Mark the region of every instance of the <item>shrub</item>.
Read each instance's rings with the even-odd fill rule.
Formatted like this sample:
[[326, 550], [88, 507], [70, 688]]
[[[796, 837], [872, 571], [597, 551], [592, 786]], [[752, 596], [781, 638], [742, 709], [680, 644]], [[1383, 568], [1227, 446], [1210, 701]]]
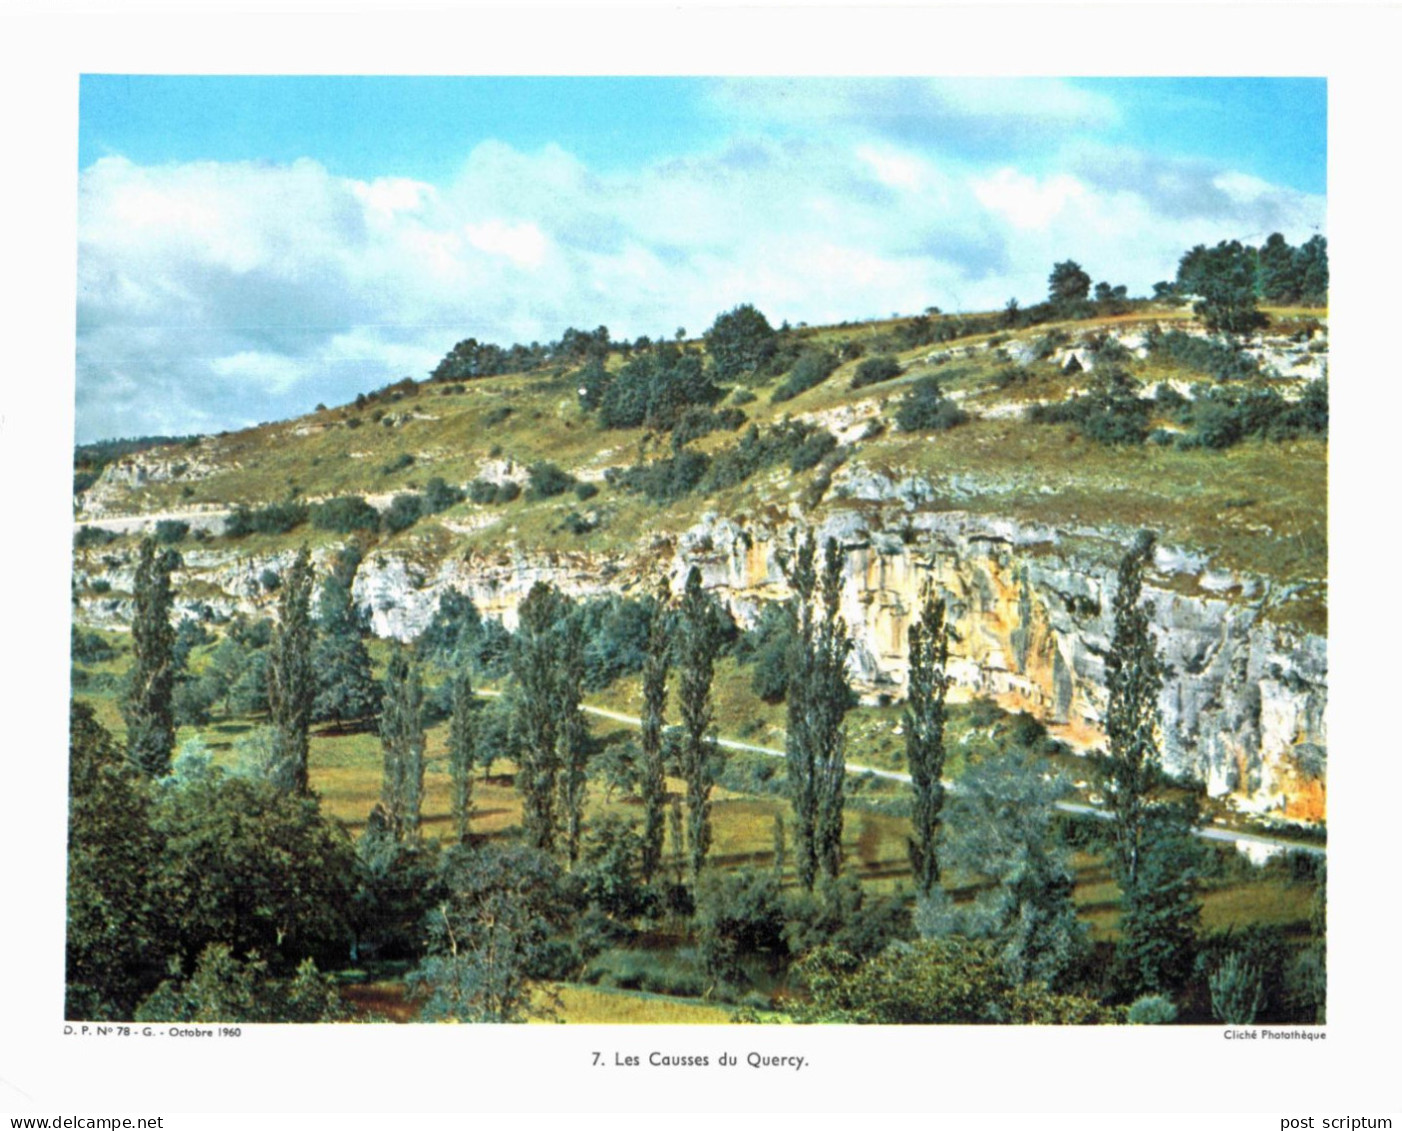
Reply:
[[442, 477], [436, 476], [429, 479], [422, 496], [422, 514], [435, 514], [461, 502], [464, 496], [462, 491], [447, 484]]
[[825, 429], [820, 429], [808, 436], [790, 457], [789, 465], [792, 471], [800, 472], [816, 466], [826, 456], [836, 448], [837, 444], [836, 438]]
[[578, 501], [585, 502], [597, 496], [599, 492], [597, 485], [591, 482], [575, 482], [574, 493]]
[[404, 493], [394, 496], [389, 506], [380, 516], [381, 525], [385, 532], [391, 534], [397, 533], [414, 525], [424, 513], [422, 496], [411, 493]]
[[944, 431], [968, 421], [968, 414], [944, 396], [937, 378], [930, 376], [917, 381], [906, 394], [896, 411], [896, 421], [901, 431]]
[[506, 481], [498, 484], [487, 480], [477, 479], [468, 484], [466, 491], [467, 497], [471, 502], [482, 505], [504, 504], [515, 500], [521, 493], [520, 485], [514, 482]]
[[751, 690], [766, 702], [777, 703], [785, 700], [788, 683], [788, 658], [793, 638], [793, 627], [787, 608], [782, 603], [768, 602], [763, 607], [755, 625], [743, 634], [736, 649], [737, 662], [754, 664], [751, 679]]
[[1104, 445], [1139, 445], [1148, 437], [1151, 402], [1138, 397], [1136, 384], [1122, 370], [1112, 369], [1097, 375], [1090, 392], [1084, 396], [1076, 396], [1057, 404], [1031, 406], [1026, 413], [1027, 420], [1038, 423], [1073, 423], [1082, 435]]
[[783, 959], [789, 951], [785, 938], [786, 920], [779, 881], [772, 872], [746, 869], [735, 873], [708, 872], [703, 874], [697, 901], [700, 952], [708, 974], [717, 981], [737, 983], [744, 979], [743, 958], [766, 957], [772, 961]]
[[412, 466], [415, 462], [415, 456], [410, 453], [401, 453], [380, 467], [379, 471], [381, 475], [388, 475], [393, 474]]
[[667, 343], [657, 349], [635, 357], [624, 366], [604, 390], [600, 398], [599, 419], [603, 427], [613, 429], [645, 426], [663, 431], [672, 428], [689, 407], [713, 405], [724, 394], [705, 373], [699, 356]]
[[190, 529], [189, 523], [177, 520], [161, 520], [156, 523], [154, 530], [154, 537], [157, 542], [168, 545], [178, 543], [188, 536]]
[[857, 367], [850, 385], [853, 390], [892, 379], [900, 375], [902, 371], [899, 361], [892, 355], [884, 354], [865, 359]]
[[526, 491], [526, 501], [536, 501], [557, 496], [570, 489], [575, 483], [574, 478], [554, 464], [547, 461], [538, 461], [528, 468], [529, 482]]
[[803, 352], [795, 362], [788, 376], [771, 394], [771, 403], [780, 403], [792, 398], [824, 381], [838, 367], [839, 358], [829, 350], [813, 348]]
[[319, 504], [313, 505], [310, 512], [311, 521], [313, 528], [341, 534], [378, 530], [380, 523], [379, 512], [360, 496], [352, 495], [333, 498]]
[[672, 431], [672, 443], [674, 448], [679, 448], [692, 440], [714, 431], [725, 430], [734, 431], [744, 424], [747, 418], [741, 410], [731, 407], [719, 410], [694, 406], [683, 413]]
[[76, 625], [72, 625], [70, 631], [70, 648], [72, 661], [76, 663], [91, 664], [102, 663], [117, 657], [117, 650], [96, 633], [81, 631]]
[[611, 469], [605, 474], [608, 481], [631, 493], [642, 494], [654, 503], [667, 504], [682, 498], [696, 489], [706, 475], [711, 462], [705, 454], [684, 448], [672, 457], [647, 464], [641, 464], [622, 471]]
[[1190, 335], [1178, 330], [1172, 330], [1164, 334], [1152, 336], [1150, 340], [1150, 351], [1166, 356], [1219, 382], [1246, 380], [1260, 375], [1259, 361], [1228, 341]]
[[240, 538], [254, 533], [276, 535], [285, 534], [306, 522], [309, 516], [309, 509], [306, 504], [295, 502], [273, 503], [253, 511], [243, 506], [236, 507], [225, 521], [224, 531], [225, 537]]
[[1177, 1020], [1178, 1009], [1170, 999], [1157, 995], [1146, 995], [1137, 999], [1129, 1006], [1127, 1019], [1130, 1024], [1170, 1024]]
[[87, 548], [105, 545], [120, 537], [115, 533], [96, 526], [83, 526], [76, 529], [74, 536], [74, 548]]
[[732, 405], [737, 406], [742, 406], [753, 402], [757, 400], [756, 396], [751, 390], [741, 387], [737, 387], [733, 392], [730, 398]]

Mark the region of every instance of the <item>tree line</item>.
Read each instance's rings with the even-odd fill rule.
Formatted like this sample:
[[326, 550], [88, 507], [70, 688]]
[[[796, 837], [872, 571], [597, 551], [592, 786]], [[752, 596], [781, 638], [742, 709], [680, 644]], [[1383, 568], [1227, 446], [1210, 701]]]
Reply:
[[[174, 759], [171, 552], [144, 541], [138, 566], [126, 748], [117, 747], [83, 707], [74, 706], [71, 772], [68, 1010], [71, 1016], [315, 1020], [348, 1015], [329, 970], [349, 961], [406, 959], [426, 1017], [510, 1021], [552, 1008], [539, 983], [602, 972], [648, 918], [684, 923], [700, 954], [699, 991], [745, 983], [753, 962], [790, 962], [805, 988], [791, 1009], [801, 1018], [855, 1021], [1113, 1021], [1133, 1002], [1142, 1019], [1166, 1019], [1192, 979], [1205, 982], [1222, 1019], [1247, 1022], [1280, 997], [1281, 956], [1258, 938], [1203, 940], [1198, 889], [1203, 863], [1196, 791], [1162, 773], [1157, 741], [1163, 673], [1143, 592], [1155, 541], [1145, 533], [1119, 563], [1107, 673], [1106, 751], [1093, 760], [1110, 818], [1109, 862], [1120, 891], [1120, 934], [1106, 976], [1074, 909], [1070, 827], [1054, 811], [1067, 784], [1026, 751], [969, 766], [951, 794], [945, 782], [947, 669], [953, 636], [943, 596], [927, 588], [908, 631], [909, 689], [902, 727], [912, 783], [908, 848], [915, 908], [867, 893], [845, 868], [846, 716], [855, 702], [845, 670], [852, 642], [842, 615], [842, 550], [806, 535], [783, 561], [791, 592], [754, 643], [784, 684], [788, 820], [776, 819], [772, 871], [714, 866], [712, 794], [726, 767], [715, 733], [714, 674], [728, 619], [693, 567], [675, 601], [664, 592], [639, 606], [633, 633], [644, 707], [637, 763], [629, 774], [643, 810], [638, 820], [594, 813], [584, 803], [598, 748], [583, 720], [589, 610], [540, 582], [521, 603], [519, 627], [495, 658], [509, 678], [499, 711], [486, 709], [471, 682], [480, 665], [481, 622], [449, 608], [412, 651], [396, 644], [377, 688], [383, 786], [358, 840], [322, 814], [307, 763], [317, 696], [313, 569], [304, 548], [282, 579], [265, 674], [269, 730], [249, 763], [218, 769], [197, 742]], [[518, 835], [488, 835], [473, 828], [474, 772], [504, 719], [523, 812]], [[436, 656], [446, 664], [450, 836], [425, 835], [423, 807], [429, 704], [423, 665]], [[1322, 937], [1296, 963], [1291, 990], [1322, 1010]], [[349, 583], [339, 562], [322, 582], [321, 614], [348, 607]], [[986, 878], [973, 904], [948, 897], [949, 870]], [[786, 863], [798, 883], [783, 892]]]

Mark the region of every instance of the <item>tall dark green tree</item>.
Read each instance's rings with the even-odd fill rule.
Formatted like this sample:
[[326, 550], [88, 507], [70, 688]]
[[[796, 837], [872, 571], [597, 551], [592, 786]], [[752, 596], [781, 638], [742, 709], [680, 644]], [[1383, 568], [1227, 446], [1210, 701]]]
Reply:
[[641, 792], [644, 805], [644, 822], [642, 834], [642, 874], [644, 882], [650, 882], [661, 868], [665, 830], [666, 784], [662, 749], [670, 644], [665, 603], [660, 598], [651, 608], [648, 623], [646, 652], [642, 673], [643, 708], [641, 734], [642, 755]]
[[466, 840], [469, 832], [473, 765], [475, 761], [475, 728], [473, 714], [473, 691], [467, 666], [465, 662], [453, 677], [452, 710], [448, 740], [448, 751], [452, 792], [451, 808], [454, 821], [455, 836], [459, 842]]
[[1160, 775], [1158, 732], [1160, 714], [1158, 698], [1164, 675], [1150, 627], [1153, 608], [1142, 601], [1143, 575], [1153, 558], [1155, 538], [1150, 531], [1142, 531], [1120, 563], [1113, 603], [1113, 635], [1105, 663], [1108, 695], [1105, 722], [1108, 753], [1098, 760], [1115, 837], [1117, 868], [1122, 890], [1131, 894], [1138, 883], [1146, 806]]
[[690, 875], [694, 884], [699, 877], [711, 844], [710, 793], [719, 772], [719, 753], [712, 734], [713, 710], [711, 692], [714, 664], [720, 641], [720, 618], [713, 598], [702, 589], [699, 570], [693, 566], [689, 571], [680, 608], [677, 645], [679, 711], [682, 725], [681, 768], [687, 787], [687, 835]]
[[379, 711], [381, 688], [373, 674], [371, 660], [365, 641], [368, 630], [366, 613], [354, 605], [352, 586], [359, 559], [359, 553], [353, 547], [340, 554], [320, 587], [316, 615], [316, 637], [313, 652], [316, 687], [312, 717], [317, 722], [332, 722], [344, 727], [373, 718]]
[[1048, 279], [1049, 301], [1055, 305], [1063, 305], [1085, 301], [1089, 295], [1092, 282], [1091, 276], [1075, 261], [1069, 260], [1055, 263]]
[[942, 780], [945, 758], [944, 739], [948, 649], [945, 601], [935, 596], [932, 587], [925, 588], [920, 617], [909, 629], [909, 672], [907, 704], [903, 719], [907, 762], [915, 795], [911, 819], [912, 831], [907, 843], [917, 894], [928, 896], [940, 882], [938, 843], [945, 792]]
[[384, 770], [381, 801], [389, 825], [399, 841], [418, 840], [424, 782], [425, 738], [423, 718], [424, 697], [418, 665], [411, 660], [402, 646], [395, 646], [387, 668], [379, 728], [384, 758]]
[[173, 694], [178, 673], [174, 658], [175, 632], [170, 619], [173, 602], [171, 575], [181, 562], [176, 550], [158, 550], [155, 540], [147, 536], [140, 544], [133, 594], [135, 607], [132, 625], [132, 649], [134, 661], [122, 709], [127, 729], [127, 758], [142, 774], [155, 778], [168, 774], [175, 742]]
[[559, 627], [559, 656], [556, 672], [555, 706], [558, 713], [558, 729], [560, 749], [559, 808], [563, 823], [565, 856], [571, 868], [578, 861], [583, 827], [583, 811], [587, 780], [588, 732], [580, 706], [585, 672], [585, 645], [582, 620], [578, 609], [571, 609]]
[[279, 602], [279, 622], [273, 637], [268, 674], [268, 697], [273, 735], [276, 782], [282, 789], [301, 794], [308, 793], [309, 730], [316, 693], [316, 682], [313, 665], [313, 630], [311, 618], [312, 567], [308, 548], [304, 545], [299, 551], [281, 586]]
[[518, 610], [519, 624], [511, 645], [511, 670], [516, 685], [517, 723], [521, 740], [521, 757], [515, 781], [523, 800], [523, 827], [527, 845], [540, 851], [554, 853], [557, 827], [556, 795], [560, 766], [560, 714], [556, 700], [559, 685], [560, 629], [569, 613], [568, 601], [549, 583], [536, 582]]
[[1180, 261], [1177, 282], [1181, 290], [1199, 296], [1193, 307], [1210, 331], [1232, 334], [1247, 334], [1265, 324], [1266, 318], [1256, 307], [1256, 254], [1253, 248], [1243, 246], [1239, 241], [1223, 241], [1211, 250], [1200, 244], [1184, 254]]
[[1295, 250], [1294, 267], [1300, 301], [1313, 305], [1327, 305], [1330, 274], [1326, 238], [1321, 235], [1316, 235]]
[[728, 312], [718, 315], [704, 337], [713, 370], [718, 380], [729, 381], [753, 375], [775, 352], [777, 347], [777, 334], [764, 315], [751, 304], [743, 304]]
[[852, 643], [839, 613], [841, 560], [835, 540], [826, 542], [821, 578], [817, 571], [815, 542], [810, 534], [800, 545], [787, 573], [795, 595], [788, 686], [786, 752], [791, 798], [795, 812], [796, 868], [802, 886], [811, 891], [819, 871], [832, 879], [840, 873], [845, 775], [845, 715], [853, 703], [844, 665]]

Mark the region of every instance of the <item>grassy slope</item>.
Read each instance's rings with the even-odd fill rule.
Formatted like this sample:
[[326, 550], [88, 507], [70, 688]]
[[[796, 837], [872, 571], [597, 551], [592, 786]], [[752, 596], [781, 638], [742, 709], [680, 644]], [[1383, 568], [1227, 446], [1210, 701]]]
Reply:
[[[854, 391], [848, 388], [855, 361], [840, 367], [825, 383], [787, 402], [772, 406], [764, 389], [743, 411], [761, 426], [785, 416], [844, 409], [859, 402], [881, 403], [887, 431], [856, 446], [848, 464], [914, 471], [931, 479], [942, 507], [1068, 526], [1154, 527], [1166, 542], [1206, 551], [1219, 567], [1247, 570], [1287, 583], [1319, 586], [1326, 574], [1327, 445], [1317, 441], [1245, 444], [1224, 453], [1163, 448], [1110, 449], [1081, 440], [1069, 426], [1031, 425], [1015, 417], [979, 420], [941, 435], [896, 433], [889, 419], [904, 388], [927, 373], [938, 374], [975, 409], [1015, 400], [1058, 398], [1084, 382], [1042, 365], [1031, 384], [995, 391], [989, 379], [1007, 364], [988, 352], [937, 367], [923, 364], [930, 346], [899, 355], [910, 367], [898, 380]], [[460, 394], [445, 386], [422, 385], [416, 395], [359, 409], [349, 406], [205, 441], [199, 455], [220, 468], [205, 480], [151, 484], [140, 497], [141, 509], [160, 510], [193, 504], [228, 505], [282, 500], [293, 489], [310, 498], [350, 493], [383, 494], [420, 488], [434, 475], [461, 484], [477, 476], [481, 461], [493, 455], [523, 466], [545, 458], [586, 477], [668, 450], [665, 440], [637, 430], [604, 431], [578, 408], [572, 378], [524, 375], [469, 382]], [[684, 530], [706, 512], [736, 515], [763, 513], [798, 498], [815, 473], [790, 474], [785, 467], [713, 496], [688, 498], [665, 509], [605, 487], [586, 505], [571, 496], [488, 508], [462, 503], [437, 520], [455, 525], [496, 520], [479, 531], [451, 535], [456, 546], [494, 549], [511, 542], [526, 547], [600, 551], [637, 549], [641, 531], [647, 535]], [[1191, 381], [1201, 376], [1154, 361], [1131, 366], [1147, 384], [1174, 376]], [[1313, 625], [1321, 619], [1323, 594], [1318, 589], [1281, 615]], [[570, 511], [589, 509], [602, 518], [597, 531], [571, 535], [561, 524]], [[711, 451], [735, 443], [734, 434], [708, 435], [694, 446]], [[397, 537], [402, 541], [422, 539], [438, 524], [431, 520]], [[413, 465], [386, 475], [382, 470], [403, 454], [414, 456]], [[1071, 331], [1090, 330], [1103, 323], [1071, 323]], [[939, 347], [978, 345], [983, 337]], [[1047, 327], [1017, 335], [1036, 338]]]

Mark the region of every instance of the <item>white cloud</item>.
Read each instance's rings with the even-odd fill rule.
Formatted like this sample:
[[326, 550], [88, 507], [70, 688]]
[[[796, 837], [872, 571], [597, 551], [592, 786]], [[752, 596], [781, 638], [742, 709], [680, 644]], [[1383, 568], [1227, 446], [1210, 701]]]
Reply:
[[991, 170], [914, 142], [817, 136], [737, 138], [713, 151], [604, 176], [555, 146], [526, 154], [496, 141], [474, 148], [450, 183], [438, 186], [391, 177], [367, 182], [336, 177], [317, 164], [198, 163], [145, 167], [107, 157], [82, 172], [80, 185], [78, 353], [80, 437], [229, 426], [301, 412], [319, 400], [332, 404], [407, 374], [422, 375], [463, 336], [503, 342], [556, 339], [567, 326], [609, 326], [615, 337], [701, 331], [719, 311], [752, 301], [774, 320], [820, 322], [923, 309], [994, 308], [1014, 294], [1025, 303], [1042, 298], [1051, 263], [1073, 256], [1095, 276], [1142, 292], [1172, 274], [1180, 253], [1197, 242], [1262, 237], [1278, 226], [1294, 243], [1323, 221], [1323, 201], [1214, 169], [1120, 152], [1082, 153], [1059, 173], [1028, 169], [1006, 159]]
[[975, 196], [987, 208], [1006, 217], [1019, 230], [1044, 230], [1071, 205], [1086, 198], [1085, 188], [1074, 178], [1063, 174], [1042, 179], [1021, 174], [1015, 169], [1005, 168], [997, 171], [992, 177], [972, 182]]
[[490, 254], [504, 257], [522, 267], [538, 268], [544, 260], [549, 242], [534, 223], [510, 224], [496, 218], [479, 224], [466, 224], [463, 229], [468, 241], [475, 247]]

